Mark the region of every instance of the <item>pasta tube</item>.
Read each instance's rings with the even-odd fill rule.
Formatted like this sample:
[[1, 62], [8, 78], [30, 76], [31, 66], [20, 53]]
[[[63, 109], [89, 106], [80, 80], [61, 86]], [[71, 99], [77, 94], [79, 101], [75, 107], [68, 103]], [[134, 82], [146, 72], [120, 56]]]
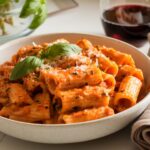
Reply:
[[83, 39], [79, 41], [78, 40], [77, 45], [82, 48], [83, 52], [86, 50], [92, 49], [91, 50], [94, 48], [92, 44], [89, 40], [85, 39]]
[[34, 103], [33, 104], [22, 107], [20, 107], [14, 104], [11, 104], [4, 107], [2, 109], [0, 112], [0, 116], [2, 116], [12, 119], [21, 121], [30, 122], [38, 122], [50, 119], [49, 109], [43, 105], [42, 104]]
[[51, 69], [47, 71], [42, 71], [43, 77], [48, 87], [49, 91], [53, 94], [54, 94], [56, 90], [65, 90], [74, 88], [78, 88], [83, 86], [87, 84], [90, 85], [95, 85], [99, 84], [102, 80], [102, 77], [100, 69], [94, 65], [90, 66], [84, 66], [72, 67], [66, 70], [58, 69]]
[[33, 101], [27, 92], [21, 84], [15, 83], [11, 83], [13, 84], [10, 84], [8, 91], [8, 95], [10, 99], [11, 104], [12, 103], [19, 104], [29, 104], [33, 103]]
[[99, 65], [101, 70], [102, 70], [106, 73], [111, 74], [114, 76], [116, 76], [118, 72], [118, 65], [113, 61], [112, 61], [104, 55], [102, 54], [100, 54], [100, 56], [98, 58]]
[[124, 78], [120, 85], [119, 90], [115, 95], [114, 102], [114, 106], [118, 112], [122, 111], [136, 104], [137, 100], [142, 84], [142, 82], [137, 78], [133, 76], [128, 76]]
[[123, 78], [130, 75], [133, 76], [137, 77], [139, 80], [143, 81], [144, 79], [143, 75], [142, 70], [128, 65], [125, 65], [120, 68], [118, 73], [116, 77], [117, 81], [122, 81]]
[[107, 107], [102, 107], [90, 109], [86, 109], [82, 111], [72, 113], [67, 115], [63, 115], [62, 119], [66, 124], [71, 123], [83, 122], [92, 120], [99, 119], [105, 117], [110, 116], [114, 114], [114, 110], [112, 108], [105, 106]]
[[102, 72], [103, 82], [101, 82], [100, 86], [101, 84], [101, 86], [106, 88], [111, 91], [113, 91], [115, 87], [116, 83], [116, 81], [114, 77], [114, 76], [111, 75], [104, 72]]
[[66, 91], [57, 91], [56, 96], [54, 98], [53, 102], [55, 106], [56, 110], [58, 110], [59, 113], [63, 113], [70, 112], [78, 110], [82, 110], [86, 108], [97, 107], [104, 106], [108, 106], [110, 97], [106, 94], [105, 93], [105, 88], [103, 88], [99, 86], [85, 86], [85, 87], [78, 89], [74, 89]]
[[129, 65], [134, 67], [135, 65], [134, 61], [131, 55], [118, 51], [117, 51], [114, 49], [113, 48], [99, 47], [99, 49], [101, 52], [112, 60], [116, 62], [119, 66], [125, 65]]
[[81, 40], [79, 43], [80, 47], [84, 48], [83, 49], [83, 55], [84, 55], [91, 58], [93, 62], [94, 61], [96, 64], [98, 61], [98, 64], [100, 68], [100, 69], [109, 74], [113, 74], [111, 75], [116, 76], [118, 72], [118, 66], [115, 62], [111, 60], [102, 53], [101, 52], [97, 50], [97, 47], [93, 47], [89, 42], [85, 40]]

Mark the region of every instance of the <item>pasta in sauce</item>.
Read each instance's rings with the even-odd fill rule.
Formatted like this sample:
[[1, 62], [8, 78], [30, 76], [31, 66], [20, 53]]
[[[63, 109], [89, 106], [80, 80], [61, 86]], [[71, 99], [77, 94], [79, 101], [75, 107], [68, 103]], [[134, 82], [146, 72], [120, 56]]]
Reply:
[[[136, 67], [133, 59], [131, 55], [118, 51], [112, 48], [108, 48], [104, 46], [94, 46], [88, 39], [82, 39], [76, 43], [81, 49], [81, 53], [76, 55], [66, 56], [62, 56], [52, 61], [45, 60], [43, 65], [32, 72], [24, 76], [20, 80], [11, 81], [10, 76], [15, 65], [22, 60], [29, 56], [39, 56], [41, 50], [54, 43], [46, 43], [40, 45], [28, 46], [20, 48], [18, 52], [13, 56], [11, 60], [0, 65], [0, 116], [20, 121], [45, 124], [74, 123], [87, 121], [102, 118], [116, 114], [129, 108], [136, 104], [138, 101], [139, 94], [144, 82], [144, 79], [142, 71]], [[66, 40], [60, 39], [55, 42], [65, 42], [70, 43]]]

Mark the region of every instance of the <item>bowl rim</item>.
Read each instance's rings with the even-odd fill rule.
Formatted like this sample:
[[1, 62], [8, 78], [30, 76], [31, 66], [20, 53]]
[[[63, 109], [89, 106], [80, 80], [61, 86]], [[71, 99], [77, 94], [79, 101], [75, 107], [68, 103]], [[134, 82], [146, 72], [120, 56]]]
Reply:
[[[135, 105], [123, 111], [118, 113], [111, 116], [109, 116], [102, 118], [88, 121], [76, 123], [64, 124], [39, 124], [26, 122], [14, 120], [12, 119], [6, 118], [2, 116], [0, 116], [0, 120], [3, 119], [1, 120], [7, 121], [13, 123], [29, 126], [49, 127], [56, 127], [79, 126], [84, 125], [91, 124], [99, 122], [99, 123], [103, 121], [109, 120], [115, 117], [117, 117], [116, 118], [124, 115], [125, 114], [129, 114], [127, 113], [131, 111], [143, 103], [150, 98], [150, 90], [143, 98]], [[0, 46], [0, 52], [4, 49], [2, 48], [6, 48], [11, 46], [17, 43], [22, 42], [25, 40], [33, 39], [38, 37], [42, 37], [62, 35], [75, 35], [88, 36], [98, 38], [102, 38], [114, 41], [114, 42], [118, 42], [123, 44], [129, 47], [130, 47], [135, 50], [136, 49], [139, 54], [144, 56], [146, 59], [150, 61], [149, 57], [140, 51], [134, 46], [123, 41], [102, 35], [90, 34], [83, 33], [65, 32], [57, 33], [57, 32], [55, 33], [49, 33], [36, 35], [25, 37], [21, 37], [23, 38], [13, 40], [5, 43], [1, 45]], [[9, 46], [8, 45], [9, 43]]]

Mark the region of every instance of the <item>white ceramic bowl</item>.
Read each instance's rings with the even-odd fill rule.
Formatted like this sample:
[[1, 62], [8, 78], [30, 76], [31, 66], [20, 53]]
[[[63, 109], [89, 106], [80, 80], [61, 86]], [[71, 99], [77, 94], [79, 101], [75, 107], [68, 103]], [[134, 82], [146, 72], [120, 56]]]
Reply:
[[[123, 128], [132, 121], [143, 112], [146, 107], [150, 102], [150, 94], [147, 94], [144, 99], [134, 106], [127, 110], [112, 116], [101, 119], [80, 123], [72, 124], [64, 125], [66, 124], [55, 125], [35, 124], [16, 121], [12, 120], [2, 117], [0, 117], [0, 131], [1, 131], [11, 136], [22, 139], [30, 141], [38, 142], [43, 143], [70, 143], [86, 141], [102, 137], [113, 133]], [[33, 40], [36, 43], [49, 42], [53, 41], [59, 38], [63, 38], [67, 39], [72, 42], [76, 42], [80, 39], [85, 38], [89, 39], [93, 44], [97, 44], [104, 45], [110, 47], [116, 48], [117, 50], [125, 52], [131, 54], [135, 61], [137, 66], [143, 70], [144, 75], [146, 83], [150, 85], [150, 62], [149, 58], [140, 52], [134, 47], [126, 43], [110, 38], [100, 36], [88, 35], [84, 34], [64, 33], [59, 34], [55, 34], [41, 35], [32, 37], [28, 37], [16, 40], [5, 44], [0, 47], [0, 64], [10, 59], [12, 55], [16, 53], [19, 48], [25, 45], [32, 44]]]

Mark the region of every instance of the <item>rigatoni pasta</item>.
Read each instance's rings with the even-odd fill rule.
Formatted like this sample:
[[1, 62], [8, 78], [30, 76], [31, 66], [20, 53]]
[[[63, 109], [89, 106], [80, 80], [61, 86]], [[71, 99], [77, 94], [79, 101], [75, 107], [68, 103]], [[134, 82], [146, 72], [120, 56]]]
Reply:
[[108, 48], [103, 46], [104, 47], [98, 47], [98, 48], [104, 55], [108, 57], [112, 60], [116, 62], [119, 66], [125, 65], [129, 65], [134, 67], [135, 65], [134, 61], [131, 55], [123, 53], [119, 51], [116, 51], [116, 50], [112, 48]]
[[53, 101], [54, 102], [57, 109], [60, 113], [63, 113], [72, 112], [76, 110], [82, 110], [86, 108], [90, 108], [94, 107], [107, 106], [109, 105], [109, 101], [110, 97], [109, 96], [105, 94], [105, 89], [103, 87], [97, 86], [86, 86], [82, 88], [75, 88], [71, 90], [63, 91], [57, 91], [55, 97]]
[[86, 109], [82, 111], [72, 113], [72, 114], [67, 115], [63, 115], [62, 117], [62, 121], [63, 121], [68, 124], [69, 123], [74, 123], [88, 121], [95, 119], [99, 119], [104, 117], [113, 115], [114, 114], [114, 110], [112, 108], [108, 107], [100, 107], [98, 108]]
[[20, 104], [24, 103], [25, 104], [31, 104], [33, 103], [32, 99], [27, 92], [23, 87], [21, 84], [16, 83], [12, 83], [12, 85], [11, 83], [8, 89], [8, 96], [10, 100], [10, 103]]
[[96, 65], [86, 66], [85, 65], [83, 66], [72, 67], [64, 70], [65, 69], [52, 69], [54, 68], [47, 70], [41, 71], [41, 72], [44, 77], [46, 85], [47, 83], [48, 88], [51, 93], [55, 93], [55, 90], [65, 90], [69, 89], [76, 88], [86, 85], [86, 84], [91, 85], [95, 85], [99, 84], [102, 80], [102, 74], [100, 70]]
[[117, 111], [119, 112], [131, 107], [132, 106], [136, 104], [137, 100], [142, 84], [142, 82], [137, 78], [133, 76], [128, 76], [124, 78], [121, 83], [119, 88], [118, 92], [116, 92], [114, 100], [114, 105]]
[[140, 80], [143, 81], [144, 79], [142, 71], [139, 69], [138, 68], [127, 65], [122, 65], [124, 66], [121, 66], [118, 73], [116, 78], [118, 82], [119, 81], [123, 81], [122, 80], [124, 77], [129, 76], [131, 75], [136, 77]]
[[8, 117], [11, 119], [27, 122], [32, 122], [39, 123], [46, 120], [50, 119], [49, 109], [43, 105], [38, 103], [32, 103], [34, 104], [23, 106], [24, 107], [17, 106], [19, 105], [12, 104], [5, 106], [1, 109], [0, 114], [1, 116]]
[[58, 39], [56, 41], [39, 45], [31, 45], [20, 48], [18, 52], [13, 56], [11, 60], [0, 65], [0, 116], [15, 120], [33, 123], [48, 124], [56, 124], [63, 123], [67, 124], [88, 121], [102, 118], [116, 114], [129, 108], [136, 104], [138, 101], [139, 94], [144, 84], [144, 79], [142, 71], [136, 67], [133, 59], [131, 55], [120, 52], [112, 48], [108, 48], [102, 45], [93, 45], [88, 39], [81, 39], [75, 45], [64, 39]]
[[115, 62], [111, 60], [103, 54], [100, 54], [99, 58], [98, 56], [98, 61], [100, 65], [99, 65], [101, 70], [102, 70], [108, 74], [110, 74], [114, 76], [116, 76], [118, 72], [118, 66]]
[[118, 72], [118, 66], [115, 62], [115, 61], [110, 60], [109, 57], [107, 57], [100, 51], [98, 46], [94, 47], [91, 42], [85, 39], [83, 39], [79, 41], [78, 42], [77, 44], [83, 49], [83, 53], [82, 51], [83, 55], [84, 55], [88, 57], [93, 61], [97, 63], [98, 63], [100, 69], [105, 72], [109, 74], [113, 74], [111, 75], [116, 76]]

